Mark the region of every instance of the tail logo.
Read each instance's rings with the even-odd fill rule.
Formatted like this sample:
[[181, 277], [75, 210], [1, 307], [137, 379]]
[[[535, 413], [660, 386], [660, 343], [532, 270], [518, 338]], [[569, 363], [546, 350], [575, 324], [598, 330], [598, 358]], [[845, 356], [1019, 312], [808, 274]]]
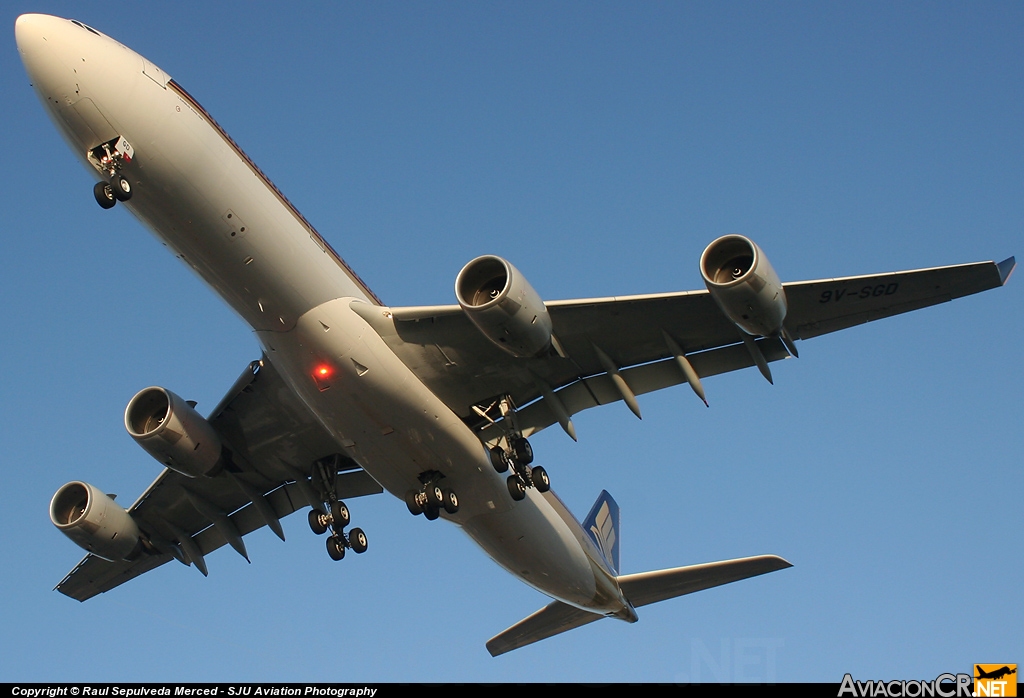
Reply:
[[607, 499], [601, 505], [598, 511], [594, 517], [594, 522], [590, 527], [590, 531], [606, 560], [613, 561], [613, 552], [616, 539], [616, 534], [614, 522]]
[[602, 491], [583, 523], [583, 528], [599, 549], [602, 555], [616, 576], [619, 572], [619, 506], [607, 491]]

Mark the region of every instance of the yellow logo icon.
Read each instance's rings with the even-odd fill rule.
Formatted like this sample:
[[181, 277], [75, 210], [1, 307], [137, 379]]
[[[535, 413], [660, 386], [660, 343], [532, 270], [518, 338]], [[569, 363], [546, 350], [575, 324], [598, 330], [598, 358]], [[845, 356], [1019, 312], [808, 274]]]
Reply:
[[974, 664], [974, 696], [979, 698], [1000, 697], [1017, 697], [1017, 664]]

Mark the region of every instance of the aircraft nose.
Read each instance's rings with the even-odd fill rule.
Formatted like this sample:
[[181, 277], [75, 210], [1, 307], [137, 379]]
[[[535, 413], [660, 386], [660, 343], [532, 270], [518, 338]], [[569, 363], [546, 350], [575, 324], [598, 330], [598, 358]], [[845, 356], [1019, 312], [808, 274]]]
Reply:
[[57, 52], [64, 44], [70, 23], [60, 18], [41, 14], [23, 14], [17, 18], [15, 25], [15, 36], [19, 54], [33, 86], [46, 105], [52, 107], [71, 98], [75, 90], [74, 72]]
[[45, 41], [44, 36], [45, 30], [50, 21], [58, 18], [41, 14], [24, 14], [17, 17], [15, 24], [15, 36], [18, 49], [23, 55], [27, 52], [33, 52], [39, 45]]

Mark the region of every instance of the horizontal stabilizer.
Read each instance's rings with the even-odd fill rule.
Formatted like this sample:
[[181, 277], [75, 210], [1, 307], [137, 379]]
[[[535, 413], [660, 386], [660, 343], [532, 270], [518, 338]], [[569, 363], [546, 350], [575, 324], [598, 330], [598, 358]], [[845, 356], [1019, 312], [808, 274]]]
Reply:
[[603, 615], [587, 612], [559, 601], [555, 601], [492, 638], [485, 645], [492, 656], [497, 656], [603, 618]]
[[791, 567], [791, 563], [780, 557], [772, 555], [765, 555], [627, 575], [618, 577], [618, 583], [624, 595], [635, 608], [744, 579]]
[[[791, 563], [778, 556], [764, 555], [621, 576], [616, 579], [625, 597], [635, 608], [721, 585], [791, 567]], [[490, 639], [485, 645], [492, 656], [497, 656], [601, 619], [606, 616], [585, 611], [559, 601], [555, 601]]]

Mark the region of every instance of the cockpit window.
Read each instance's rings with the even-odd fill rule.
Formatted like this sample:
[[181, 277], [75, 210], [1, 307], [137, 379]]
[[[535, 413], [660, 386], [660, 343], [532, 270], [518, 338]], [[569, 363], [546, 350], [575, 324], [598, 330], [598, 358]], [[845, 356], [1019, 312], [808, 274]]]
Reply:
[[71, 22], [76, 25], [98, 36], [103, 36], [98, 31], [76, 20], [72, 19]]

